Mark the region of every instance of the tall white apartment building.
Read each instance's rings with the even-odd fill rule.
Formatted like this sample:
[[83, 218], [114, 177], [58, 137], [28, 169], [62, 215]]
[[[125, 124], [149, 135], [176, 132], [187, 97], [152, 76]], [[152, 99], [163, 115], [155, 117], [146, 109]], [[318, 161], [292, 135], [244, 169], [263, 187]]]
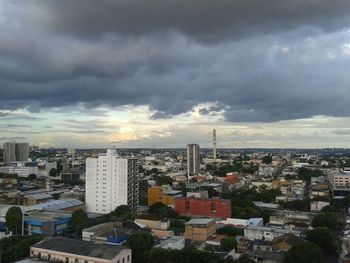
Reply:
[[138, 207], [139, 197], [139, 163], [137, 158], [122, 158], [116, 153], [116, 149], [107, 149], [106, 154], [101, 154], [96, 158], [87, 158], [86, 163], [86, 208], [88, 212], [103, 214], [109, 213], [117, 207], [121, 205], [127, 205], [134, 211], [136, 211]]

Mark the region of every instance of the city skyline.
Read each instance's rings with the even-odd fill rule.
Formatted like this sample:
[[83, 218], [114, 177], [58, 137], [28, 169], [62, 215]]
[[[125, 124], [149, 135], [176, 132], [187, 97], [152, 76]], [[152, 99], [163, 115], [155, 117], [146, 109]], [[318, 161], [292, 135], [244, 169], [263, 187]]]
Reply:
[[256, 1], [251, 6], [244, 1], [181, 1], [177, 2], [154, 0], [146, 4], [140, 1], [54, 1], [46, 2], [33, 0], [23, 1], [4, 0], [0, 4], [0, 32], [2, 39], [0, 46], [0, 144], [13, 140], [43, 147], [106, 148], [112, 145], [122, 148], [183, 148], [189, 143], [197, 143], [206, 149], [212, 146], [212, 129], [216, 128], [218, 148], [303, 148], [350, 147], [349, 77], [347, 71], [350, 64], [350, 3], [346, 1], [296, 1], [283, 5], [274, 0]]

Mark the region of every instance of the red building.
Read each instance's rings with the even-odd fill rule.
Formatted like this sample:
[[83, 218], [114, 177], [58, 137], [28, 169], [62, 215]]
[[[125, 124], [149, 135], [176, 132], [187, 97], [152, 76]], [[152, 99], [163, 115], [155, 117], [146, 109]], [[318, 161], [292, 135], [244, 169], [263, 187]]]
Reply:
[[217, 198], [205, 199], [196, 198], [192, 197], [187, 198], [185, 197], [175, 199], [175, 209], [177, 213], [181, 215], [198, 216], [207, 217], [220, 218], [225, 219], [231, 217], [231, 201], [229, 200]]

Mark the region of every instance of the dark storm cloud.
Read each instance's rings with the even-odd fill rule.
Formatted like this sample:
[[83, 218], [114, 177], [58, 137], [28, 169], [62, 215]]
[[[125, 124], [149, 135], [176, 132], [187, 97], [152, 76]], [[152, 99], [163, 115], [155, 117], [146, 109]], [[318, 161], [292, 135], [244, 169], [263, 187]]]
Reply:
[[71, 106], [82, 105], [90, 111], [100, 106], [148, 105], [153, 112], [153, 118], [166, 118], [192, 111], [194, 106], [208, 103], [215, 106], [202, 107], [200, 114], [222, 114], [228, 121], [243, 122], [266, 122], [311, 117], [317, 115], [350, 116], [349, 100], [350, 34], [347, 30], [350, 20], [350, 2], [343, 0], [330, 1], [322, 0], [303, 1], [299, 0], [288, 1], [272, 0], [261, 1], [203, 0], [172, 1], [168, 0], [78, 1], [31, 1], [7, 1], [6, 10], [0, 14], [0, 75], [0, 110], [13, 110], [26, 107], [33, 112], [49, 109], [69, 114]]
[[29, 6], [28, 12], [21, 10], [29, 20], [39, 23], [43, 27], [64, 34], [78, 36], [93, 37], [108, 33], [115, 33], [125, 35], [146, 35], [156, 32], [175, 30], [183, 33], [190, 37], [201, 38], [215, 41], [221, 37], [244, 35], [250, 34], [252, 30], [262, 33], [274, 32], [282, 28], [291, 28], [303, 25], [313, 25], [328, 29], [340, 26], [334, 21], [345, 18], [349, 22], [350, 2], [347, 0], [289, 0], [285, 1], [277, 0], [187, 0], [102, 0], [85, 0], [77, 1], [65, 0], [45, 1], [26, 1]]

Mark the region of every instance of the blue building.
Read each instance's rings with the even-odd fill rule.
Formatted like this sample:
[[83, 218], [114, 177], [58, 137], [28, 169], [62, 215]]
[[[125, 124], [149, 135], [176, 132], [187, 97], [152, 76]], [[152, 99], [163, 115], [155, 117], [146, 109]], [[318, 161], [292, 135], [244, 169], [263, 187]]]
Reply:
[[36, 234], [47, 236], [51, 236], [63, 233], [68, 229], [71, 218], [71, 214], [67, 213], [56, 212], [38, 211], [27, 213], [24, 218], [25, 230], [29, 235]]

